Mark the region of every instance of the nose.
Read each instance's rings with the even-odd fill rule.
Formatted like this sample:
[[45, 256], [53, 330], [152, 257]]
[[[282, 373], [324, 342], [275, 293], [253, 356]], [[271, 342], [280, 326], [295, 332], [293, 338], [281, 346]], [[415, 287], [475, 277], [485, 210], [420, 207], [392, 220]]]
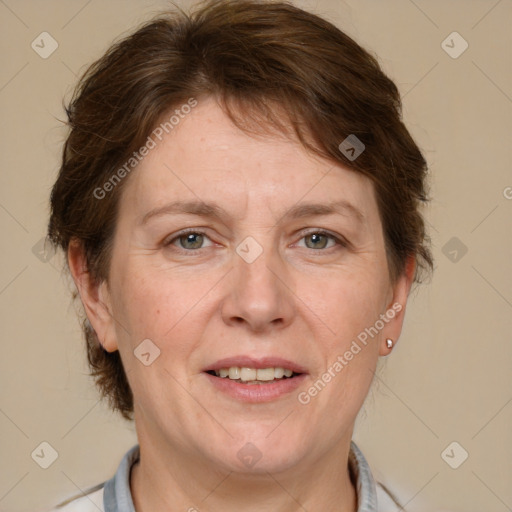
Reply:
[[270, 251], [265, 251], [252, 263], [247, 262], [237, 254], [234, 254], [234, 267], [228, 277], [228, 290], [221, 309], [223, 321], [230, 326], [238, 326], [247, 328], [254, 332], [265, 333], [277, 328], [281, 329], [291, 324], [295, 313], [294, 298], [293, 292], [286, 281], [286, 270], [280, 257]]

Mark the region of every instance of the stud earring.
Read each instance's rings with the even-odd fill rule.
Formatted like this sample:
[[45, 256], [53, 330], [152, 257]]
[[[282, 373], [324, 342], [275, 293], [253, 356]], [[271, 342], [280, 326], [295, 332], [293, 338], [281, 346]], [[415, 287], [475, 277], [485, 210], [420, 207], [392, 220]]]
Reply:
[[388, 338], [387, 340], [386, 338], [386, 345], [388, 349], [391, 349], [393, 346], [393, 340]]

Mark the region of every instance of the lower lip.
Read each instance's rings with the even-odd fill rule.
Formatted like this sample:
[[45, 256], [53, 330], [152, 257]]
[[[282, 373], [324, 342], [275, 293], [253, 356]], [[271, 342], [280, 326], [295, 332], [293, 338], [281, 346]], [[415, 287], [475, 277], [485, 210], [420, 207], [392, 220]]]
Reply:
[[306, 374], [301, 374], [291, 378], [287, 378], [271, 382], [264, 382], [261, 384], [250, 384], [238, 382], [227, 378], [222, 378], [214, 376], [205, 372], [204, 374], [216, 388], [230, 396], [241, 401], [256, 403], [263, 402], [268, 402], [277, 399], [294, 391], [300, 386], [306, 377]]

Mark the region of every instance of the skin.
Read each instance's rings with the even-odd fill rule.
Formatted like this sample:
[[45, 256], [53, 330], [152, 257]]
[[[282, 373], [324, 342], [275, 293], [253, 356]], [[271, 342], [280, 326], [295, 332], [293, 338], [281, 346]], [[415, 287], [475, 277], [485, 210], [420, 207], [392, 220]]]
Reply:
[[[399, 339], [414, 268], [413, 258], [396, 282], [390, 281], [381, 222], [371, 182], [362, 175], [311, 154], [296, 141], [276, 135], [250, 136], [236, 128], [212, 98], [203, 100], [163, 141], [158, 144], [130, 175], [122, 193], [108, 282], [96, 284], [90, 279], [79, 243], [72, 244], [67, 258], [90, 322], [107, 351], [119, 350], [135, 397], [135, 421], [142, 457], [131, 473], [131, 488], [137, 512], [190, 510], [241, 511], [356, 510], [356, 494], [346, 466], [355, 419], [369, 390], [378, 358], [389, 354], [385, 338]], [[298, 390], [267, 403], [243, 403], [216, 390], [202, 371], [209, 363], [235, 355], [284, 357], [305, 367], [309, 373]], [[305, 406], [297, 400], [298, 392], [306, 391], [350, 346], [359, 333], [376, 322], [396, 302], [404, 308]], [[142, 224], [145, 214], [174, 201], [201, 201], [215, 203], [226, 211], [218, 218], [186, 213], [157, 214]], [[292, 217], [287, 213], [298, 204], [323, 204], [342, 200], [361, 212], [360, 220], [349, 208], [338, 213]], [[150, 366], [142, 365], [132, 351], [148, 337], [162, 351]], [[254, 238], [264, 251], [253, 263], [246, 263], [235, 250], [248, 235]], [[250, 469], [239, 460], [237, 453], [248, 441], [257, 447], [262, 458]], [[186, 227], [206, 233], [187, 245], [187, 238], [175, 238]], [[310, 236], [323, 229], [346, 244], [342, 246], [336, 239]]]

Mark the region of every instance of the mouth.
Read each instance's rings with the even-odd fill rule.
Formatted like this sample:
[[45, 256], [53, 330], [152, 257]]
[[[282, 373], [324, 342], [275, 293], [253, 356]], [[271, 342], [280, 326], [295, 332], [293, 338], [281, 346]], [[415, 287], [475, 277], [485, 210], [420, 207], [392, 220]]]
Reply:
[[250, 385], [263, 385], [282, 380], [291, 379], [303, 374], [299, 372], [295, 372], [288, 368], [279, 367], [259, 368], [231, 366], [205, 372], [211, 375], [223, 379], [228, 379], [235, 382]]
[[217, 390], [230, 397], [240, 401], [256, 403], [261, 402], [269, 402], [289, 395], [303, 383], [308, 373], [305, 368], [291, 361], [274, 357], [266, 357], [258, 359], [244, 356], [221, 359], [209, 367], [203, 369], [203, 374], [207, 377], [207, 381]]

